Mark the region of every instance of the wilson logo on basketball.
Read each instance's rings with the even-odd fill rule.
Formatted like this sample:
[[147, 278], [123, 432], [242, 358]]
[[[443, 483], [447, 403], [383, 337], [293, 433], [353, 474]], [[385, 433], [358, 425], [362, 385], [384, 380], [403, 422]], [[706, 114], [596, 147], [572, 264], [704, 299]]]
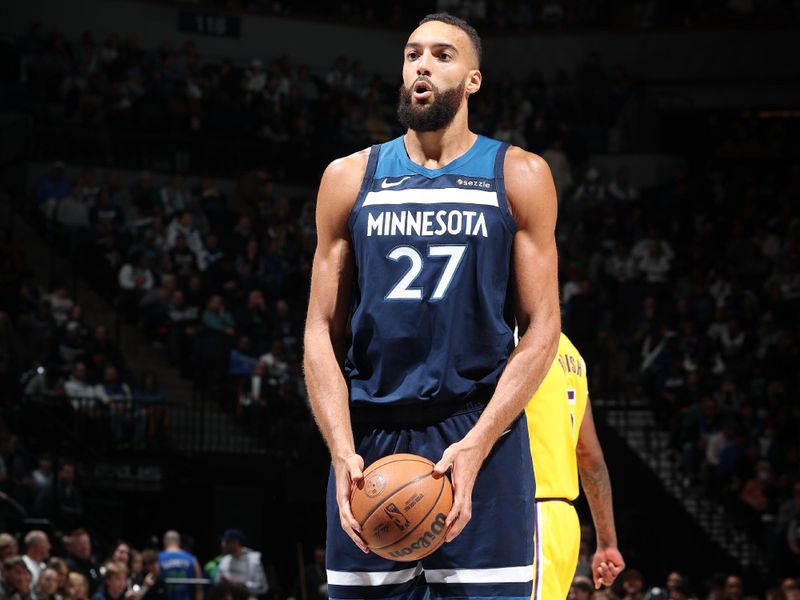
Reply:
[[431, 524], [429, 530], [412, 543], [398, 550], [388, 553], [395, 558], [399, 558], [417, 551], [421, 548], [428, 548], [434, 543], [444, 530], [446, 515], [442, 513], [438, 513], [436, 517]]
[[411, 523], [409, 520], [393, 502], [384, 507], [384, 512], [401, 531], [405, 530]]
[[376, 497], [384, 491], [387, 485], [386, 478], [380, 474], [376, 474], [367, 478], [365, 482], [364, 489], [365, 494], [369, 497], [372, 498]]

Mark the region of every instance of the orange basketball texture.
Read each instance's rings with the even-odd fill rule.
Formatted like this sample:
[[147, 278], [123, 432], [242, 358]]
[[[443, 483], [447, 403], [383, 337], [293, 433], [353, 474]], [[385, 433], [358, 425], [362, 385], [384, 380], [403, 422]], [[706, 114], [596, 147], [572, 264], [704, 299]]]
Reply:
[[434, 552], [444, 542], [446, 517], [452, 507], [453, 495], [451, 483], [447, 475], [436, 479], [432, 476], [434, 463], [423, 457], [411, 454], [392, 454], [372, 463], [364, 472], [364, 477], [354, 489], [351, 495], [351, 508], [354, 516], [361, 526], [361, 534], [373, 552], [389, 560], [406, 561], [415, 561]]

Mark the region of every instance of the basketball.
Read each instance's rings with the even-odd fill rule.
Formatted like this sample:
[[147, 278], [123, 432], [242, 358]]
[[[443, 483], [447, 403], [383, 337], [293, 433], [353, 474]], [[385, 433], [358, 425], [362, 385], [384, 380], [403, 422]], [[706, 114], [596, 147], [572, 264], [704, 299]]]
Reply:
[[433, 478], [434, 463], [423, 457], [411, 454], [392, 454], [372, 463], [364, 472], [364, 477], [354, 489], [351, 495], [351, 506], [354, 517], [360, 523], [362, 536], [374, 553], [389, 560], [404, 561], [415, 561], [432, 553], [441, 546], [445, 537], [445, 521], [453, 502], [452, 486], [448, 477]]

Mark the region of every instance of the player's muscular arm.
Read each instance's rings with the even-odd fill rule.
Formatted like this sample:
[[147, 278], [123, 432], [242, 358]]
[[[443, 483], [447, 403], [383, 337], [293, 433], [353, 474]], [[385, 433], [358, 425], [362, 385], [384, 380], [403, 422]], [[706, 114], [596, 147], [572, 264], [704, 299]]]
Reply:
[[443, 472], [451, 465], [455, 495], [453, 509], [448, 517], [448, 542], [458, 535], [471, 517], [471, 493], [480, 466], [499, 437], [519, 415], [542, 381], [556, 353], [560, 331], [560, 313], [557, 277], [557, 253], [554, 234], [557, 211], [556, 195], [551, 172], [542, 158], [512, 146], [507, 152], [504, 173], [507, 196], [518, 229], [514, 239], [512, 257], [518, 321], [521, 338], [519, 344], [510, 357], [491, 400], [473, 429], [459, 442], [446, 450], [435, 470]]
[[597, 535], [597, 550], [592, 562], [592, 568], [595, 585], [598, 589], [602, 584], [611, 585], [624, 567], [625, 563], [617, 547], [617, 539], [614, 520], [612, 494], [610, 480], [603, 454], [596, 432], [590, 403], [587, 399], [586, 410], [579, 434], [576, 452], [579, 472], [583, 489], [589, 504]]
[[304, 340], [304, 370], [312, 411], [330, 451], [336, 476], [336, 486], [342, 527], [360, 548], [366, 551], [366, 546], [357, 534], [359, 527], [350, 510], [349, 497], [352, 482], [362, 478], [363, 460], [356, 454], [350, 420], [347, 387], [342, 368], [346, 346], [346, 327], [350, 307], [354, 268], [350, 238], [347, 221], [357, 196], [368, 158], [368, 152], [360, 152], [330, 164], [323, 175], [318, 195], [316, 216], [318, 241], [313, 263], [310, 295]]

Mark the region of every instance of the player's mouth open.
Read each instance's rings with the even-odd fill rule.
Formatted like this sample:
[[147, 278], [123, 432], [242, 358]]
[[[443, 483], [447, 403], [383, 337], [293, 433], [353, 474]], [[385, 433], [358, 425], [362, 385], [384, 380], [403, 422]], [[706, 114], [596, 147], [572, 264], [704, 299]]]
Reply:
[[427, 82], [423, 81], [419, 81], [414, 84], [413, 89], [413, 96], [418, 100], [425, 100], [432, 96], [432, 89], [431, 85]]

